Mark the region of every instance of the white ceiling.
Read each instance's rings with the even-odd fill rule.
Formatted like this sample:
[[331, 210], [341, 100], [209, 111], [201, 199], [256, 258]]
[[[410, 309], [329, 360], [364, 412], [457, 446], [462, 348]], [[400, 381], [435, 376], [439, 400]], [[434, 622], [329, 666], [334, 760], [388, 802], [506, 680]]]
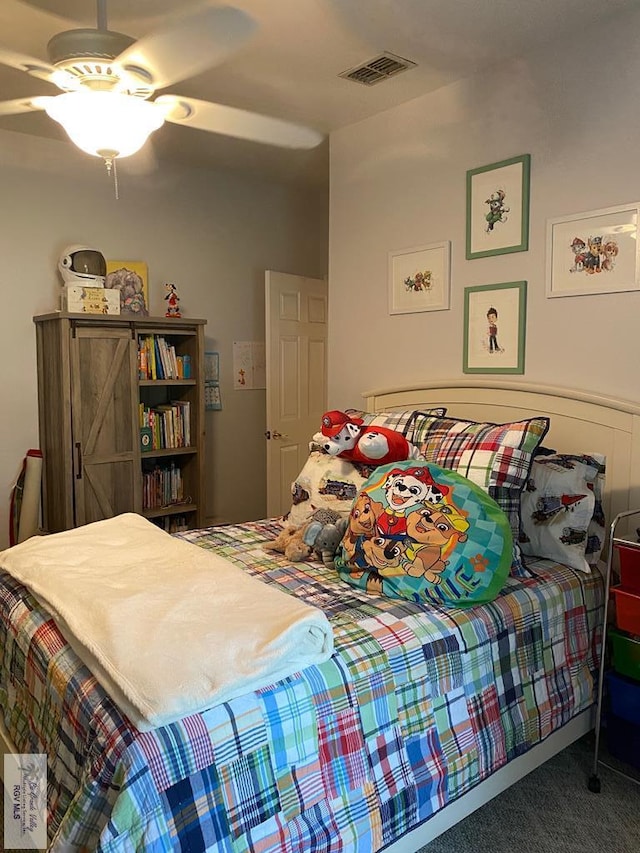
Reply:
[[[250, 14], [258, 24], [257, 34], [232, 58], [200, 75], [167, 88], [169, 92], [218, 102], [309, 125], [325, 134], [483, 69], [526, 53], [637, 4], [639, 0], [227, 0]], [[188, 128], [165, 124], [130, 166], [150, 170], [167, 159], [218, 168], [238, 169], [300, 184], [320, 185], [327, 180], [329, 146], [325, 143], [313, 151], [290, 151], [228, 138]], [[93, 27], [97, 24], [94, 0], [0, 0], [0, 44], [36, 58], [46, 59], [46, 43], [55, 33], [80, 26]], [[191, 4], [184, 0], [107, 0], [108, 28], [140, 38]], [[386, 50], [417, 63], [416, 67], [371, 87], [341, 79], [338, 75]], [[56, 93], [49, 84], [14, 69], [0, 66], [0, 100]], [[0, 128], [55, 138], [66, 138], [58, 125], [42, 113], [33, 113], [0, 118]]]

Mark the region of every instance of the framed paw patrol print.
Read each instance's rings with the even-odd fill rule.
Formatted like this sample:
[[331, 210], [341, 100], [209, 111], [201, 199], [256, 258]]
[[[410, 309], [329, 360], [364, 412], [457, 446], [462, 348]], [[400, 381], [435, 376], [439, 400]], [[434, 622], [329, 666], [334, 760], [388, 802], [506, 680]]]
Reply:
[[466, 259], [472, 259], [528, 250], [529, 220], [530, 155], [526, 154], [467, 171], [466, 222]]
[[389, 314], [397, 314], [443, 310], [450, 308], [450, 241], [445, 241], [418, 247], [389, 252]]
[[607, 208], [547, 220], [547, 250], [546, 293], [547, 297], [573, 296], [639, 290], [640, 286], [638, 224], [640, 220], [640, 201], [627, 205]]
[[523, 374], [525, 357], [526, 309], [527, 281], [518, 281], [464, 288], [464, 305], [463, 372], [469, 374]]

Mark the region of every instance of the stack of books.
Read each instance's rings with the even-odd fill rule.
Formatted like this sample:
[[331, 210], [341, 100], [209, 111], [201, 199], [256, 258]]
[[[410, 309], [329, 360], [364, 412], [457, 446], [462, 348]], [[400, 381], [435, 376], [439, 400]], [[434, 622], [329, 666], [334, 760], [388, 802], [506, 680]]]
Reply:
[[191, 359], [189, 355], [177, 355], [174, 346], [168, 343], [163, 336], [150, 335], [139, 340], [138, 357], [139, 378], [145, 380], [175, 380], [191, 378]]

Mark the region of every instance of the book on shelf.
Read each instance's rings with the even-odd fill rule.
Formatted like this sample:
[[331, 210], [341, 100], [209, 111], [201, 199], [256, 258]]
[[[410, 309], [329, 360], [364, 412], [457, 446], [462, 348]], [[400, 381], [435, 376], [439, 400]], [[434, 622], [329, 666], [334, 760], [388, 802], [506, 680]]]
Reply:
[[147, 340], [147, 344], [149, 355], [149, 361], [150, 365], [149, 378], [155, 380], [159, 377], [157, 376], [156, 361], [156, 355], [154, 341], [153, 337], [149, 337]]
[[176, 354], [175, 346], [169, 343], [162, 335], [150, 335], [139, 339], [138, 346], [138, 362], [140, 379], [160, 380], [175, 380], [185, 378], [191, 378], [191, 359], [189, 355], [180, 356]]
[[188, 530], [190, 525], [189, 525], [187, 517], [184, 515], [173, 515], [169, 516], [161, 517], [151, 519], [153, 523], [160, 527], [167, 532], [174, 533]]
[[141, 426], [140, 429], [140, 436], [141, 452], [147, 452], [152, 450], [152, 430], [148, 427]]
[[153, 469], [143, 472], [143, 509], [148, 510], [160, 509], [173, 506], [184, 502], [184, 488], [181, 468], [172, 462], [169, 466], [155, 465]]
[[176, 374], [176, 378], [181, 379], [191, 379], [191, 356], [184, 354], [186, 355], [176, 355], [175, 358], [176, 362], [175, 366]]
[[144, 403], [139, 403], [139, 424], [141, 431], [148, 429], [151, 435], [151, 446], [145, 449], [149, 450], [168, 449], [187, 447], [191, 447], [190, 419], [191, 415], [191, 405], [189, 401], [176, 400], [169, 403], [148, 408]]
[[147, 349], [143, 342], [141, 341], [138, 348], [138, 361], [139, 379], [143, 380], [148, 378], [148, 364], [147, 355], [148, 357]]

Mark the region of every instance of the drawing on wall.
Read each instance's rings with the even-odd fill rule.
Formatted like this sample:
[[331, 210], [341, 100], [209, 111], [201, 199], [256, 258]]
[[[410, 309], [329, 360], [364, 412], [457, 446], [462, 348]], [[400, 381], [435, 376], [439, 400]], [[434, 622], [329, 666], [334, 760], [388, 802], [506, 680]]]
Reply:
[[520, 156], [467, 171], [466, 259], [470, 259], [528, 250], [529, 211], [530, 154]]
[[264, 342], [248, 341], [233, 341], [233, 350], [234, 390], [253, 390], [266, 388], [266, 355]]
[[463, 373], [503, 373], [520, 374], [524, 373], [526, 302], [526, 281], [521, 281], [465, 288], [463, 360]]
[[638, 222], [640, 203], [630, 205], [608, 208], [575, 215], [549, 219], [547, 226], [547, 297], [597, 294], [640, 289], [638, 262]]

